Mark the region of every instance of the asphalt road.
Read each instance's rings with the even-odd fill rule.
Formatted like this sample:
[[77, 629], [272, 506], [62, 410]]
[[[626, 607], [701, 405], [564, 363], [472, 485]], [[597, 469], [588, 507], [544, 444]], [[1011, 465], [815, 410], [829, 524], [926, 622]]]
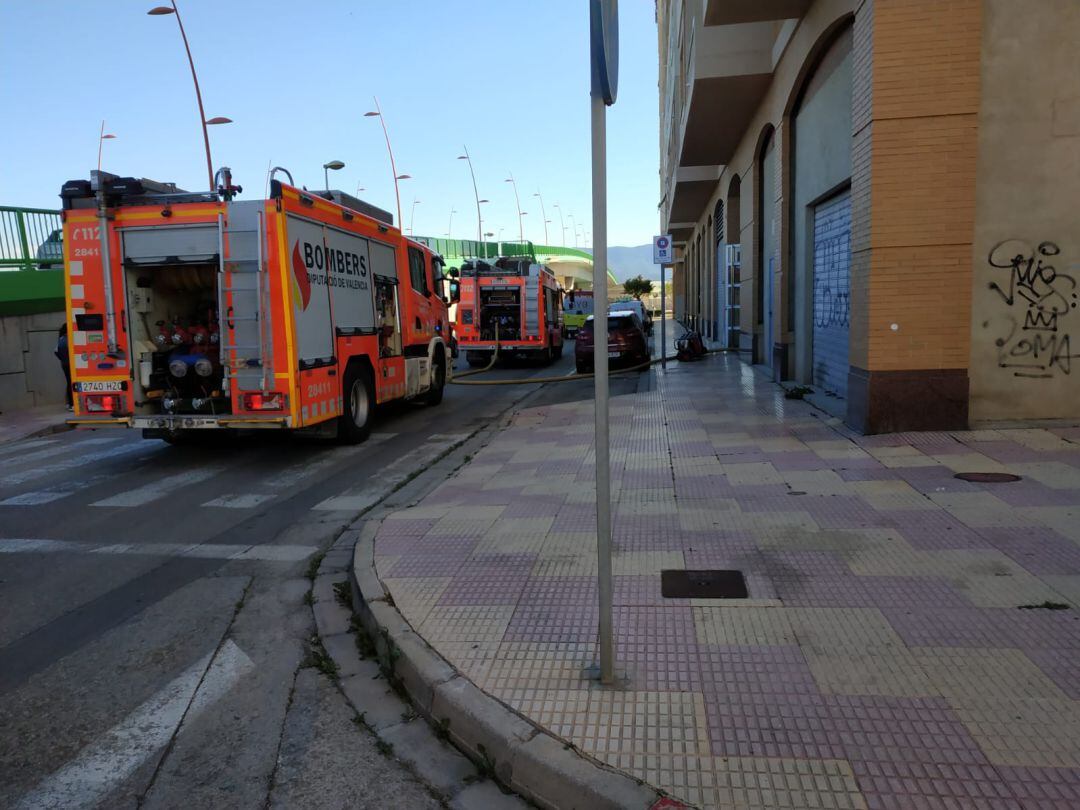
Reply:
[[[439, 455], [527, 397], [529, 404], [592, 397], [591, 380], [547, 386], [449, 387], [441, 406], [401, 405], [381, 411], [371, 441], [352, 448], [300, 437], [256, 435], [204, 446], [173, 447], [121, 430], [80, 431], [0, 445], [0, 807], [235, 807], [308, 806], [307, 795], [321, 807], [352, 806], [440, 806], [428, 787], [376, 749], [369, 735], [352, 723], [350, 709], [305, 662], [314, 625], [305, 599], [309, 561], [391, 486], [429, 465]], [[483, 379], [535, 377], [573, 371], [572, 343], [562, 359], [546, 369], [520, 365], [495, 369]], [[612, 395], [634, 391], [649, 375], [613, 380]]]

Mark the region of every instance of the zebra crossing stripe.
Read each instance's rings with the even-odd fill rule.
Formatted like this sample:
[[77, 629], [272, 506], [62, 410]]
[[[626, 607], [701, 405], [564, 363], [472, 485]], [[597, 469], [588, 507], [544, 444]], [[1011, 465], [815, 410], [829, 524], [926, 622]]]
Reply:
[[112, 448], [79, 455], [39, 467], [19, 471], [0, 478], [0, 487], [13, 487], [57, 473], [76, 468], [95, 464], [99, 462], [124, 456], [152, 452], [161, 452], [161, 447], [135, 442]]
[[0, 447], [0, 456], [8, 455], [54, 444], [59, 440], [55, 439], [37, 439], [35, 440], [29, 440], [21, 442], [16, 442], [4, 447]]
[[167, 477], [132, 490], [109, 497], [90, 505], [99, 507], [138, 507], [165, 497], [182, 488], [203, 482], [223, 472], [226, 467], [220, 466], [213, 466], [192, 470]]
[[397, 433], [373, 433], [365, 444], [344, 448], [337, 448], [323, 452], [313, 461], [304, 460], [288, 467], [275, 474], [262, 483], [259, 493], [224, 494], [201, 505], [208, 507], [240, 509], [254, 508], [277, 497], [279, 493], [295, 489], [305, 480], [314, 476], [343, 460], [370, 450], [372, 446], [385, 442], [397, 436]]

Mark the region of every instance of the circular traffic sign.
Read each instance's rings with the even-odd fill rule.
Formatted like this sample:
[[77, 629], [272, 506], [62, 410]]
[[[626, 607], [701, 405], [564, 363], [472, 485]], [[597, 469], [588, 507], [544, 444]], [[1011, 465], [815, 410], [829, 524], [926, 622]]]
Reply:
[[592, 69], [592, 95], [601, 97], [606, 105], [614, 104], [617, 94], [618, 72], [618, 19], [617, 0], [590, 0], [590, 18]]

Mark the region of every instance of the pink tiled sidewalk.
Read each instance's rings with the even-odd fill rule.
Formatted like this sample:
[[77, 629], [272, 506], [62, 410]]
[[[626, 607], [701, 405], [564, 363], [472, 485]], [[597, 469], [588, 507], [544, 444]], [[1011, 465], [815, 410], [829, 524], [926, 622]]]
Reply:
[[[441, 653], [485, 690], [586, 752], [703, 808], [1080, 808], [1080, 431], [1020, 429], [857, 437], [803, 402], [784, 400], [780, 389], [728, 356], [658, 374], [655, 390], [612, 400], [615, 614], [620, 688], [604, 688], [584, 677], [596, 654], [595, 547], [591, 401], [525, 410], [465, 467], [417, 506], [385, 520], [376, 541], [377, 570], [406, 618]], [[662, 598], [659, 572], [669, 568], [736, 568], [745, 572], [751, 598], [736, 602]], [[1018, 484], [979, 485], [956, 480], [954, 472], [998, 470], [1022, 474]], [[1066, 610], [1022, 609], [1046, 603], [1069, 605]]]

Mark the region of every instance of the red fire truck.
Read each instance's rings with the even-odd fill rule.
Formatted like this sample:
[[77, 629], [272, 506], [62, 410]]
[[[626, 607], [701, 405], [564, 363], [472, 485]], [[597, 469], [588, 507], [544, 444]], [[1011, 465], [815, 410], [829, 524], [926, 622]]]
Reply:
[[389, 214], [338, 191], [312, 192], [272, 179], [269, 199], [239, 201], [227, 169], [220, 170], [221, 185], [213, 192], [187, 192], [170, 185], [94, 171], [90, 180], [69, 181], [62, 189], [67, 318], [76, 425], [140, 427], [148, 437], [174, 441], [201, 430], [329, 428], [342, 441], [359, 442], [369, 435], [374, 405], [398, 399], [418, 399], [437, 405], [453, 368], [448, 349], [449, 327], [441, 257], [403, 236]]
[[466, 351], [466, 361], [473, 366], [488, 364], [498, 342], [499, 356], [537, 359], [547, 363], [562, 356], [563, 344], [561, 325], [561, 292], [557, 281], [550, 269], [529, 257], [502, 257], [492, 261], [477, 259], [464, 261], [460, 269], [460, 299], [457, 309], [456, 334], [460, 350]]

